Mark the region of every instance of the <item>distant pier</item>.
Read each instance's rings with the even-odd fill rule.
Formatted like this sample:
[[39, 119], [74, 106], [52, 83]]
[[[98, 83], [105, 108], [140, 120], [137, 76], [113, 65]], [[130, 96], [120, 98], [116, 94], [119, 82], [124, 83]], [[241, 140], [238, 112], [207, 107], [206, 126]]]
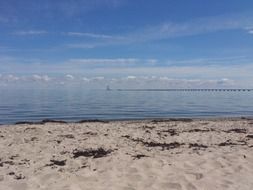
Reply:
[[249, 92], [253, 91], [253, 89], [215, 89], [211, 88], [213, 89], [116, 89], [114, 90], [121, 91], [183, 91], [188, 92], [195, 91], [193, 92], [197, 91], [201, 91], [202, 93], [202, 91], [219, 92], [224, 92], [228, 91], [233, 92]]

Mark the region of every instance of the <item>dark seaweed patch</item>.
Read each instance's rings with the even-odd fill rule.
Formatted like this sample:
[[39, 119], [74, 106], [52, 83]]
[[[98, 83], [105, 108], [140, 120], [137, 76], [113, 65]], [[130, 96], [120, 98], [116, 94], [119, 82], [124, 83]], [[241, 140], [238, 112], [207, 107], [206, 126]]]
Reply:
[[62, 137], [72, 139], [76, 138], [73, 136], [75, 135], [69, 134], [65, 134], [67, 135], [59, 135], [59, 137]]
[[65, 166], [66, 164], [66, 160], [50, 160], [51, 164], [47, 165], [50, 166], [56, 165], [59, 166]]
[[230, 132], [241, 133], [247, 133], [247, 130], [246, 129], [234, 128], [236, 129], [231, 129], [223, 132], [232, 133]]
[[169, 119], [157, 119], [150, 121], [154, 123], [167, 122], [179, 122], [177, 121], [182, 122], [192, 122], [193, 120], [194, 119], [186, 118], [173, 118]]
[[240, 143], [235, 143], [230, 141], [232, 140], [228, 140], [224, 142], [218, 144], [218, 146], [230, 146], [243, 145], [241, 146], [246, 145], [247, 145], [247, 142], [243, 141], [240, 141]]
[[30, 125], [44, 124], [49, 123], [55, 123], [66, 124], [67, 122], [66, 121], [58, 120], [44, 119], [46, 120], [44, 120], [37, 122], [26, 121], [16, 122], [15, 125], [25, 124]]
[[136, 142], [140, 143], [147, 147], [161, 147], [163, 151], [164, 150], [166, 149], [167, 150], [178, 148], [182, 145], [184, 145], [184, 143], [173, 142], [171, 143], [164, 143], [154, 142], [150, 141], [152, 142], [147, 142], [142, 139], [138, 138], [135, 139], [130, 137], [131, 136], [127, 135], [125, 136], [121, 136], [127, 138], [135, 142]]
[[95, 123], [93, 122], [98, 123], [109, 123], [109, 121], [107, 121], [96, 119], [91, 120], [87, 119], [88, 120], [81, 120], [75, 123], [83, 124], [81, 123]]
[[252, 138], [253, 140], [253, 134], [250, 134], [245, 137], [247, 138]]
[[133, 156], [131, 156], [135, 159], [133, 160], [138, 159], [140, 159], [145, 157], [149, 157], [143, 154], [138, 154]]
[[178, 134], [175, 129], [167, 129], [169, 130], [160, 131], [164, 133], [169, 133], [171, 137], [172, 136], [178, 135]]
[[94, 136], [98, 134], [95, 132], [86, 132], [82, 134], [85, 135], [89, 135]]
[[213, 129], [191, 129], [187, 131], [183, 131], [186, 132], [205, 132], [216, 131]]
[[208, 148], [208, 146], [201, 144], [194, 143], [190, 143], [189, 145], [189, 149], [190, 148], [198, 149], [205, 148], [203, 149]]
[[111, 153], [112, 152], [114, 151], [110, 150], [106, 150], [102, 148], [97, 148], [99, 149], [91, 149], [81, 150], [77, 150], [77, 149], [73, 151], [73, 158], [84, 157], [88, 157], [99, 158], [104, 157]]

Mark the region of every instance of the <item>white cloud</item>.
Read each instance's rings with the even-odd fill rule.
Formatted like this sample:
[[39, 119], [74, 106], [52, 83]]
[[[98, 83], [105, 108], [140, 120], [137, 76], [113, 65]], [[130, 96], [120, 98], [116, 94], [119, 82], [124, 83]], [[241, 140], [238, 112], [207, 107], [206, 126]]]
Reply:
[[128, 80], [132, 80], [138, 78], [135, 76], [127, 76], [126, 80], [127, 79]]
[[6, 81], [9, 82], [18, 81], [19, 79], [20, 78], [13, 75], [9, 74], [11, 75], [7, 75], [5, 78]]
[[[152, 25], [148, 27], [142, 27], [135, 31], [130, 31], [126, 33], [108, 36], [105, 36], [97, 34], [76, 32], [70, 34], [78, 36], [88, 36], [96, 38], [104, 38], [108, 37], [108, 40], [102, 40], [88, 43], [84, 43], [70, 44], [66, 46], [69, 48], [93, 48], [105, 46], [118, 45], [133, 44], [159, 40], [166, 39], [182, 37], [187, 36], [191, 36], [226, 30], [244, 30], [250, 26], [252, 26], [253, 21], [253, 17], [250, 15], [236, 14], [231, 15], [224, 15], [209, 17], [200, 18], [183, 22], [171, 23], [173, 22], [166, 22], [156, 25]], [[248, 32], [251, 33], [251, 30]]]
[[[253, 76], [252, 78], [253, 62], [248, 58], [250, 57], [239, 57], [221, 58], [211, 59], [199, 58], [191, 60], [176, 60], [174, 65], [172, 60], [166, 65], [160, 61], [150, 61], [156, 64], [149, 64], [149, 61], [144, 59], [130, 58], [102, 59], [72, 59], [60, 64], [39, 63], [31, 63], [27, 64], [17, 63], [12, 63], [17, 61], [9, 57], [0, 57], [1, 64], [0, 71], [3, 74], [0, 78], [1, 81], [7, 81], [7, 74], [18, 75], [19, 80], [15, 81], [30, 81], [28, 80], [37, 81], [50, 81], [50, 83], [58, 83], [62, 82], [66, 83], [87, 83], [91, 84], [95, 81], [100, 81], [99, 83], [111, 81], [110, 78], [118, 78], [124, 76], [126, 81], [128, 76], [130, 82], [138, 81], [138, 83], [141, 81], [147, 80], [151, 82], [159, 80], [165, 82], [171, 79], [183, 79], [190, 80], [194, 79], [205, 80], [215, 80], [220, 79], [219, 84], [226, 83], [226, 80], [220, 80], [223, 79], [228, 79], [236, 81], [236, 85], [253, 88]], [[106, 77], [102, 80], [91, 80], [96, 76], [101, 76]], [[29, 79], [24, 80], [20, 75], [25, 75], [31, 75]], [[131, 76], [140, 78], [138, 79], [131, 80]], [[15, 80], [13, 77], [9, 77], [8, 81]], [[34, 74], [39, 76], [31, 77]], [[117, 84], [119, 81], [114, 80]], [[53, 77], [55, 76], [62, 76], [60, 77]], [[36, 73], [42, 73], [39, 75]]]
[[244, 56], [229, 56], [231, 57], [226, 57], [204, 58], [187, 59], [179, 60], [167, 60], [165, 63], [165, 65], [172, 66], [180, 66], [189, 65], [193, 66], [200, 65], [206, 66], [211, 65], [218, 65], [216, 66], [223, 65], [231, 65], [240, 63], [241, 64], [247, 64], [252, 63], [252, 58], [251, 58]]
[[76, 78], [72, 75], [68, 74], [64, 77], [68, 80], [74, 80]]
[[35, 35], [43, 35], [49, 33], [47, 31], [41, 30], [30, 30], [26, 31], [17, 31], [12, 34], [17, 35], [24, 36]]
[[85, 77], [83, 77], [82, 80], [86, 82], [89, 82], [91, 80]]
[[149, 41], [163, 39], [179, 37], [184, 36], [189, 36], [207, 33], [226, 30], [243, 29], [253, 23], [253, 17], [249, 17], [248, 15], [222, 15], [224, 16], [207, 17], [179, 23], [173, 23], [169, 22], [165, 23], [155, 26], [151, 26], [143, 30], [137, 31], [134, 33], [128, 35], [129, 39], [133, 39], [135, 41]]
[[215, 79], [184, 79], [170, 78], [167, 76], [131, 76], [115, 78], [105, 78], [104, 76], [90, 77], [90, 78], [74, 76], [68, 74], [63, 77], [59, 76], [53, 78], [46, 75], [36, 75], [28, 76], [30, 75], [22, 76], [18, 77], [13, 75], [0, 75], [0, 86], [4, 86], [14, 84], [19, 86], [32, 85], [36, 87], [40, 87], [40, 85], [45, 85], [53, 87], [69, 85], [88, 88], [88, 89], [95, 88], [100, 88], [104, 89], [108, 84], [113, 89], [122, 89], [126, 88], [141, 89], [154, 89], [185, 88], [237, 88], [242, 86], [238, 85], [238, 82], [227, 78]]
[[253, 34], [253, 30], [249, 30], [248, 32], [249, 34]]
[[68, 33], [64, 33], [69, 36], [82, 37], [94, 38], [101, 39], [119, 39], [122, 37], [118, 37], [110, 35], [101, 34], [91, 33], [75, 32], [66, 32]]
[[66, 64], [75, 67], [75, 65], [81, 67], [101, 68], [105, 67], [109, 68], [110, 67], [137, 67], [141, 65], [144, 66], [154, 66], [158, 61], [155, 59], [146, 59], [128, 58], [115, 58], [113, 59], [72, 59], [68, 60]]
[[75, 49], [92, 49], [97, 47], [103, 45], [102, 43], [78, 43], [76, 44], [68, 44], [65, 46], [66, 48]]
[[49, 82], [51, 79], [48, 75], [41, 75], [43, 76], [39, 75], [33, 75], [32, 78], [32, 80], [37, 81]]

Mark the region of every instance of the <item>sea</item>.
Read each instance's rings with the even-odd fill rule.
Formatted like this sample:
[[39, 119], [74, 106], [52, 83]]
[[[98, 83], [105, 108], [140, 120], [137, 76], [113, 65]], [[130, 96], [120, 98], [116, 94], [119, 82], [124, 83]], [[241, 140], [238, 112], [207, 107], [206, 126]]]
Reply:
[[92, 90], [73, 88], [75, 89], [60, 89], [10, 89], [0, 90], [0, 124], [11, 124], [22, 121], [40, 121], [44, 119], [62, 120], [72, 122], [88, 119], [117, 120], [145, 119], [162, 118], [187, 118], [230, 117], [253, 116], [253, 91], [158, 91], [141, 91], [107, 90], [103, 89], [99, 90]]

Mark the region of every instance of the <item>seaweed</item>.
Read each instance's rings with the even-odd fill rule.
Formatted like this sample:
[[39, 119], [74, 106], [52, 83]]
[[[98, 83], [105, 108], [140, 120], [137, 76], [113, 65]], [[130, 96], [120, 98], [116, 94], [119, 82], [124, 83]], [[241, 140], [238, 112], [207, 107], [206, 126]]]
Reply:
[[171, 137], [172, 136], [178, 135], [178, 134], [175, 129], [167, 129], [169, 130], [164, 130], [160, 132], [169, 133]]
[[183, 131], [186, 132], [205, 132], [216, 131], [213, 129], [191, 129], [187, 131]]
[[224, 142], [218, 144], [218, 146], [232, 146], [239, 145], [244, 146], [242, 145], [247, 145], [247, 142], [243, 141], [237, 141], [242, 143], [235, 143], [230, 141], [232, 140], [228, 140]]
[[86, 120], [82, 120], [75, 122], [79, 124], [86, 123], [95, 123], [93, 122], [98, 123], [109, 123], [109, 121], [102, 120], [96, 119], [84, 119]]
[[23, 124], [32, 125], [44, 124], [49, 123], [55, 123], [66, 124], [67, 122], [66, 121], [58, 120], [44, 119], [44, 120], [36, 122], [28, 121], [24, 121], [16, 122], [15, 125], [19, 125]]
[[68, 134], [64, 135], [59, 135], [59, 137], [69, 138], [70, 139], [74, 139], [75, 138], [73, 134]]
[[133, 156], [131, 156], [135, 159], [133, 160], [138, 159], [140, 159], [145, 157], [149, 157], [143, 154], [138, 154]]
[[253, 134], [250, 134], [245, 137], [247, 138], [252, 138], [253, 140]]
[[59, 166], [65, 166], [66, 164], [66, 160], [50, 160], [51, 164], [47, 165], [50, 166], [56, 165]]
[[97, 148], [99, 149], [93, 149], [79, 150], [75, 149], [73, 152], [73, 158], [84, 157], [88, 157], [99, 158], [104, 157], [113, 152], [113, 151], [109, 149], [110, 150], [106, 150], [102, 148]]
[[246, 129], [234, 128], [235, 129], [231, 129], [223, 132], [232, 133], [230, 132], [241, 133], [247, 133], [247, 130]]
[[189, 148], [198, 148], [196, 149], [205, 148], [203, 149], [208, 148], [208, 146], [201, 144], [194, 143], [190, 143], [189, 146]]
[[91, 131], [83, 133], [83, 135], [89, 135], [94, 136], [98, 134], [96, 132], [92, 132]]
[[127, 138], [135, 142], [142, 143], [144, 146], [149, 147], [161, 147], [164, 151], [165, 149], [168, 150], [178, 148], [182, 145], [184, 145], [184, 143], [173, 142], [171, 143], [164, 143], [154, 142], [150, 141], [152, 142], [147, 142], [142, 139], [138, 138], [136, 139], [132, 138], [128, 135], [124, 135], [126, 136], [121, 136]]
[[155, 119], [150, 122], [156, 123], [165, 122], [178, 122], [176, 121], [183, 122], [192, 122], [193, 120], [194, 119], [186, 118], [172, 118], [168, 119]]

